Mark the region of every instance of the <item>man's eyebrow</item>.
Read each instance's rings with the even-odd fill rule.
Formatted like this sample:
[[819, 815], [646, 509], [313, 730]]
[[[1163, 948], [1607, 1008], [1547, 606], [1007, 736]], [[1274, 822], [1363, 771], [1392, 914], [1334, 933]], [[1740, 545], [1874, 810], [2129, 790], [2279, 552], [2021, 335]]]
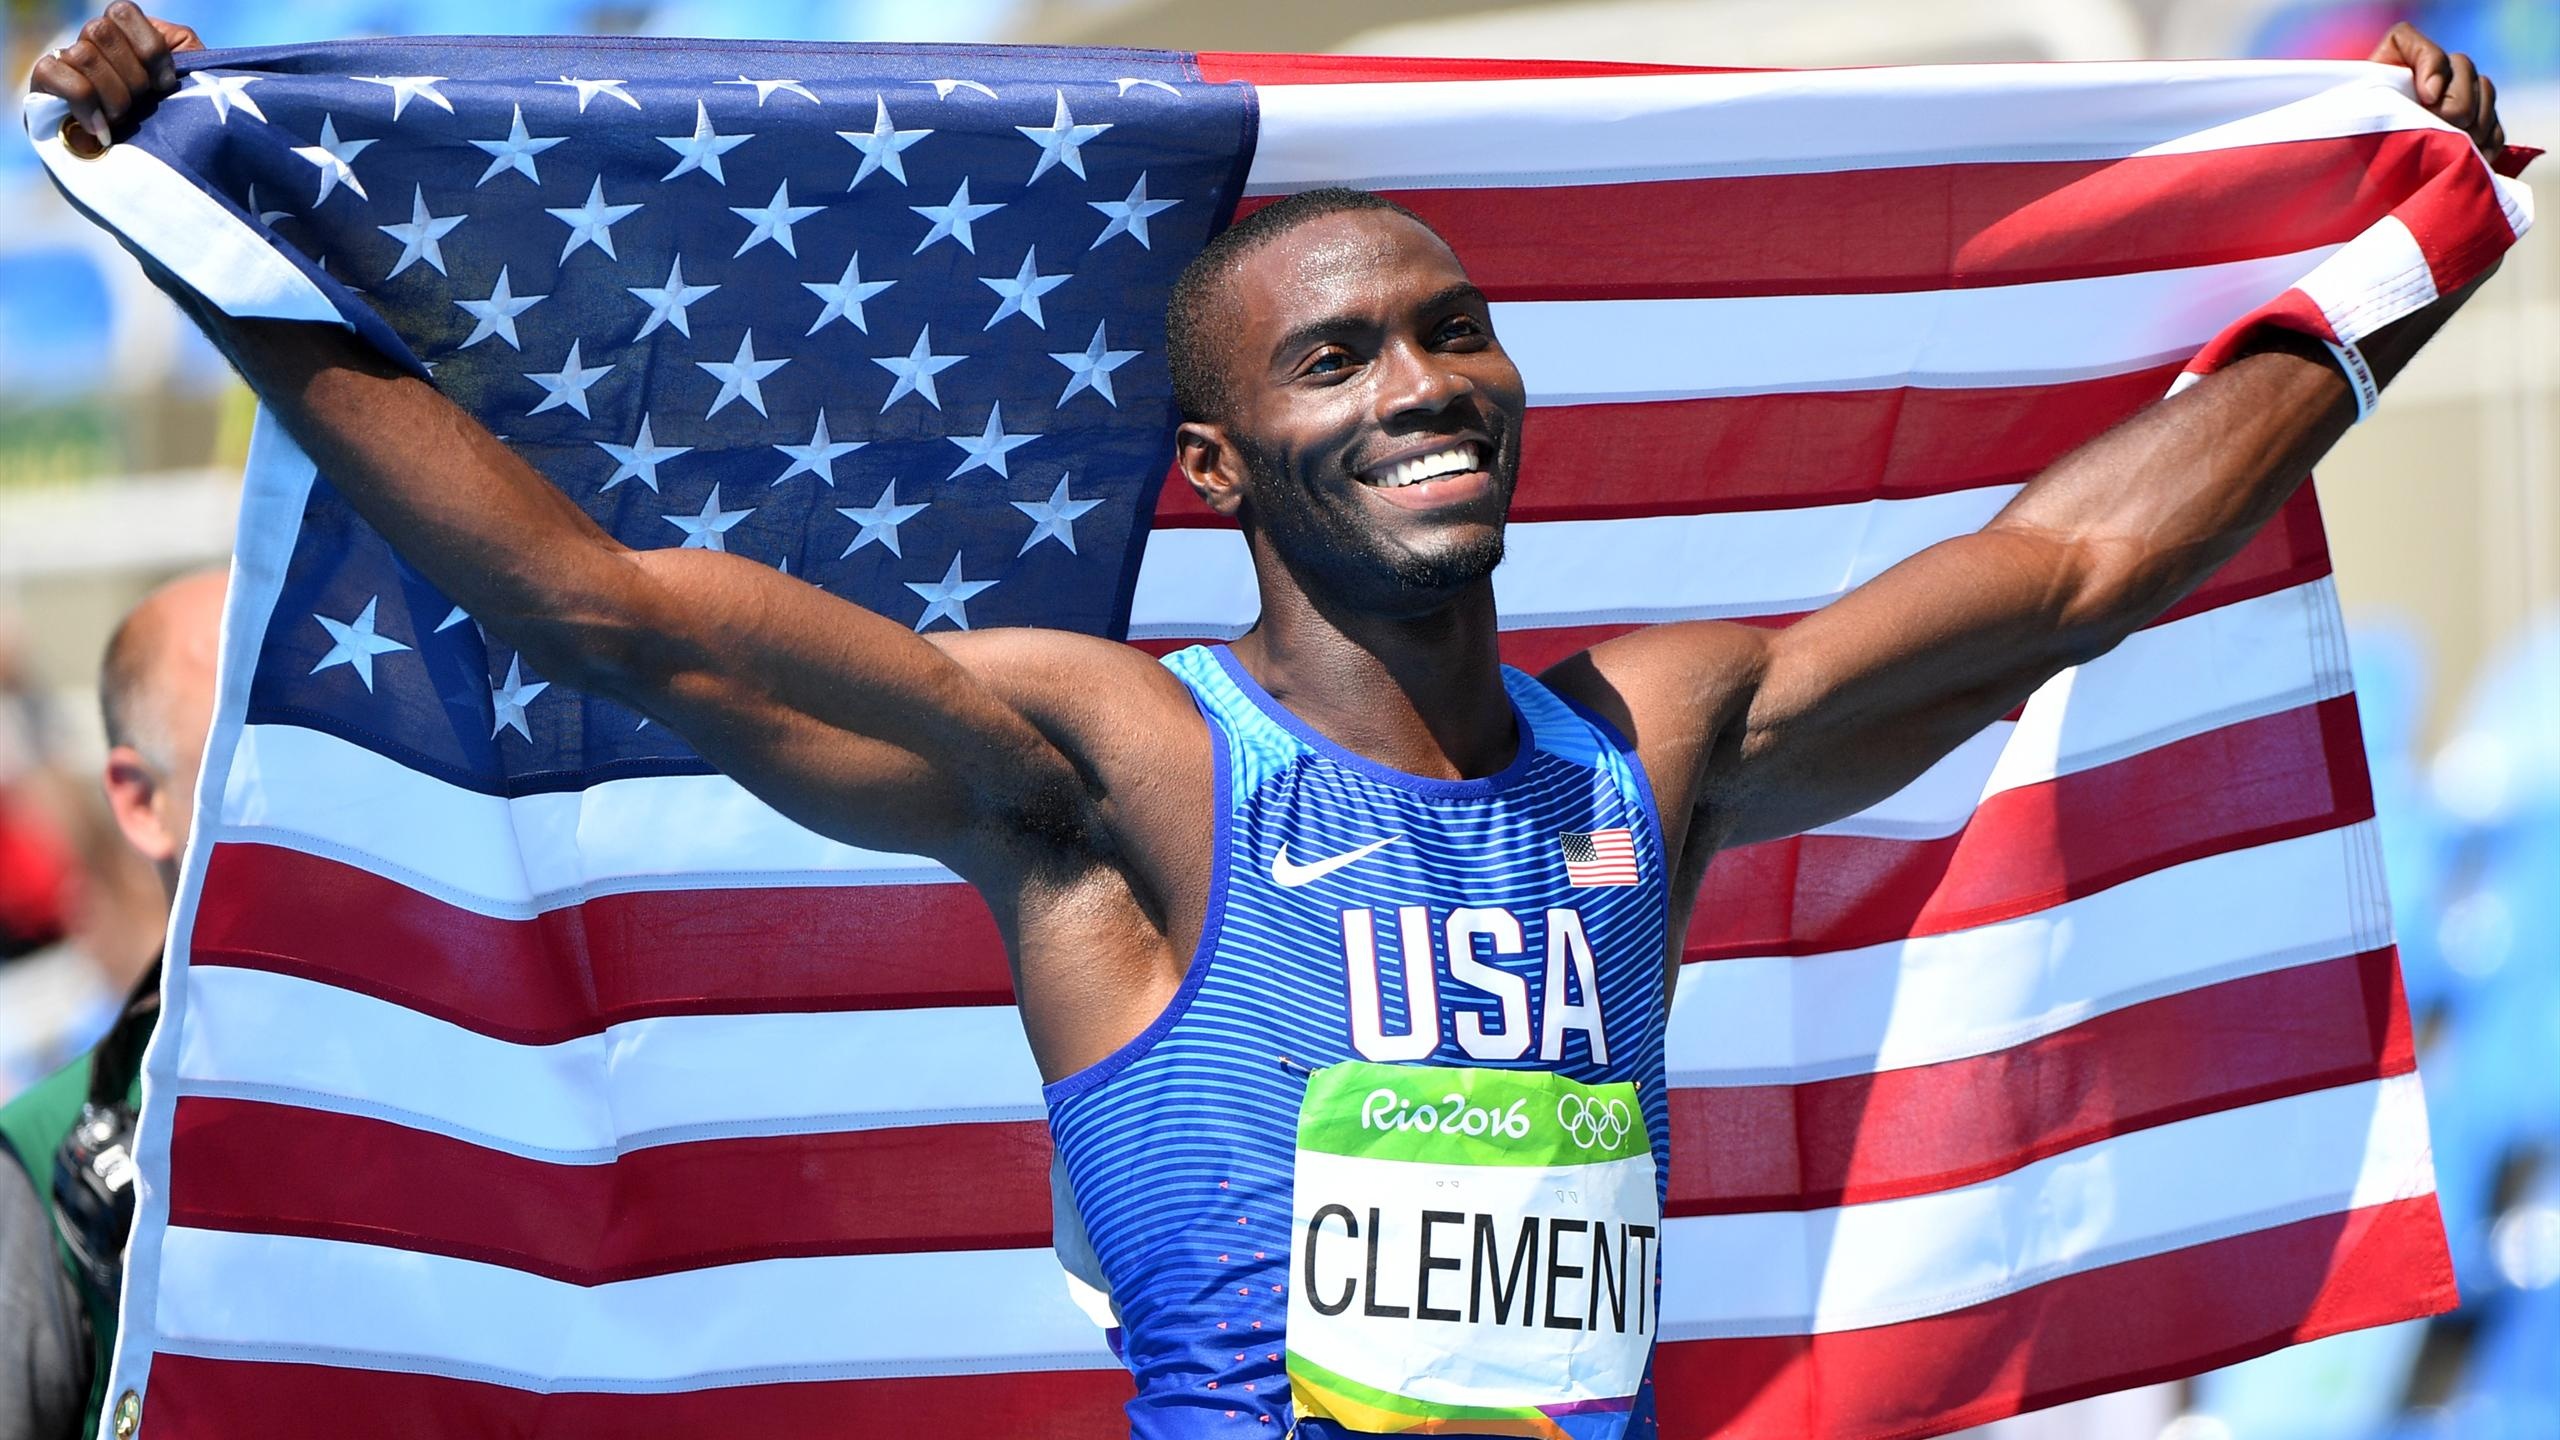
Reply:
[[[1335, 314], [1304, 322], [1285, 333], [1273, 347], [1273, 362], [1283, 362], [1291, 353], [1317, 342], [1370, 329], [1372, 324], [1367, 318], [1348, 314]], [[1489, 301], [1478, 286], [1468, 281], [1457, 281], [1427, 296], [1414, 307], [1417, 311], [1428, 312], [1466, 305], [1489, 308]]]

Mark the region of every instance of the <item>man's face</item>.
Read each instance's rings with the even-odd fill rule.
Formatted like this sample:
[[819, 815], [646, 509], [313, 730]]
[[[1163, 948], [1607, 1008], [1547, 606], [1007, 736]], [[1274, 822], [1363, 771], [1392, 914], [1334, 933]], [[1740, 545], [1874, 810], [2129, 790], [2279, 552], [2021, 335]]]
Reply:
[[1487, 304], [1447, 246], [1423, 227], [1393, 212], [1356, 210], [1309, 221], [1246, 257], [1230, 284], [1236, 322], [1227, 358], [1231, 383], [1226, 435], [1244, 469], [1243, 508], [1251, 522], [1310, 589], [1363, 610], [1390, 613], [1426, 612], [1490, 573], [1502, 554], [1502, 527], [1516, 479], [1524, 391], [1519, 373], [1493, 334]]

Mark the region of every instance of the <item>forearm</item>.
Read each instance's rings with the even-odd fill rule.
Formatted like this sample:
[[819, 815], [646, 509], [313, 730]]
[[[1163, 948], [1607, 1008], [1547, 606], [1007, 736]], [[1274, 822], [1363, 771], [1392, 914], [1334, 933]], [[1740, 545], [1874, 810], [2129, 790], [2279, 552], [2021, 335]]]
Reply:
[[[2273, 517], [2355, 419], [2354, 392], [2326, 346], [2293, 332], [2269, 329], [2252, 352], [2180, 394], [2150, 408], [2062, 460], [2025, 488], [1986, 529], [1986, 534], [2047, 546], [2052, 560], [2050, 634], [2059, 651], [2075, 659], [2104, 650], [2159, 615], [2223, 564]], [[2387, 385], [2471, 292], [2467, 289], [2381, 330], [2360, 347], [2378, 379]]]
[[493, 632], [528, 652], [542, 672], [568, 679], [604, 665], [599, 640], [623, 628], [610, 622], [608, 597], [627, 586], [628, 552], [474, 418], [346, 332], [329, 325], [198, 316], [270, 412], [360, 515], [436, 586]]

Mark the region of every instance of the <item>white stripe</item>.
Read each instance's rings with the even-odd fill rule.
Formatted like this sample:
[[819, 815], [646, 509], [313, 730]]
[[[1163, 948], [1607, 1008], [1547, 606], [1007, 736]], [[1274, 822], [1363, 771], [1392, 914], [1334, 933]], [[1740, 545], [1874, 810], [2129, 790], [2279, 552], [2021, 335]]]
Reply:
[[2325, 246], [2292, 253], [2217, 264], [1997, 286], [1860, 294], [1506, 302], [1491, 306], [1492, 324], [1525, 379], [1530, 405], [1610, 404], [1790, 392], [2046, 385], [2122, 373], [2186, 359], [2238, 317], [2273, 299], [2324, 263], [2339, 247]]
[[194, 1021], [184, 1033], [175, 1077], [183, 1093], [259, 1099], [387, 1119], [554, 1163], [603, 1163], [633, 1149], [690, 1140], [972, 1121], [1035, 1120], [1044, 1117], [1040, 1077], [1011, 1006], [664, 1017], [613, 1025], [602, 1033], [548, 1045], [507, 1043], [378, 999], [304, 979], [233, 967], [201, 966], [190, 971]]
[[1796, 957], [1749, 957], [1686, 965], [1678, 978], [1668, 1031], [1669, 1082], [1677, 1087], [1799, 1083], [1992, 1053], [2148, 999], [2373, 948], [2389, 941], [2388, 912], [2367, 884], [2369, 859], [2379, 846], [2371, 821], [2190, 861], [2011, 920], [1854, 949]]
[[[1673, 1219], [1666, 1226], [1663, 1339], [1819, 1333], [1895, 1323], [1977, 1304], [2060, 1276], [2323, 1215], [2431, 1193], [2433, 1181], [2422, 1098], [2415, 1074], [2299, 1095], [2116, 1136], [1965, 1188], [1812, 1212]], [[2285, 1275], [2280, 1283], [2309, 1283], [2313, 1275]]]
[[[542, 1390], [661, 1390], [768, 1379], [895, 1373], [936, 1374], [1108, 1365], [1098, 1336], [1058, 1285], [1056, 1261], [1045, 1249], [772, 1260], [582, 1287], [476, 1262], [341, 1242], [170, 1228], [157, 1319], [164, 1349], [242, 1358], [291, 1359], [461, 1375]], [[1664, 1339], [1806, 1333], [1897, 1322], [1979, 1303], [2061, 1275], [2321, 1215], [2428, 1193], [2433, 1186], [2415, 1076], [2284, 1098], [2111, 1138], [1963, 1189], [1828, 1210], [1672, 1219], [1665, 1240]]]
[[2407, 70], [2359, 63], [2178, 62], [2165, 64], [1993, 65], [1762, 73], [1258, 86], [1259, 128], [1246, 193], [1286, 193], [1327, 184], [1377, 189], [1562, 185], [1894, 168], [1939, 164], [2117, 158], [2443, 126], [2407, 100]]
[[57, 183], [112, 231], [122, 235], [224, 311], [236, 315], [325, 322], [345, 328], [344, 319], [319, 288], [266, 240], [203, 189], [136, 144], [117, 144], [92, 161], [73, 156], [59, 135], [68, 106], [53, 96], [29, 94], [22, 115], [37, 153]]
[[2351, 342], [2366, 338], [2388, 324], [2431, 303], [2438, 297], [2430, 264], [2406, 224], [2394, 215], [2387, 215], [2360, 233], [2297, 283], [2299, 288], [2318, 306], [2338, 338]]
[[1813, 833], [1911, 840], [1939, 838], [1960, 831], [1988, 796], [2084, 771], [2211, 730], [2345, 695], [2352, 688], [2333, 582], [2325, 578], [2139, 631], [2103, 657], [2055, 676], [2028, 701], [2016, 723], [1999, 722], [1946, 756], [1903, 790], [1854, 816]]
[[296, 1360], [458, 1376], [541, 1391], [664, 1391], [763, 1381], [1117, 1367], [1096, 1329], [1065, 1296], [1055, 1259], [1046, 1248], [768, 1260], [693, 1270], [584, 1287], [479, 1262], [346, 1242], [172, 1227], [164, 1243], [158, 1325], [163, 1350], [237, 1358]]
[[[1782, 614], [1817, 608], [1930, 544], [1978, 529], [2017, 493], [2018, 486], [1995, 486], [1922, 497], [1688, 516], [1513, 523], [1506, 531], [1506, 558], [1495, 573], [1496, 601], [1506, 629]], [[1259, 614], [1252, 569], [1241, 534], [1233, 529], [1159, 529], [1147, 542], [1133, 599], [1130, 638], [1233, 638], [1250, 628]]]
[[603, 782], [582, 790], [502, 798], [453, 786], [323, 732], [282, 725], [246, 725], [231, 768], [216, 838], [277, 844], [362, 864], [459, 906], [513, 919], [601, 895], [681, 886], [692, 889], [792, 885], [956, 883], [956, 876], [930, 860], [840, 845], [788, 820], [725, 776], [661, 776]]
[[[287, 725], [243, 726], [217, 838], [280, 845], [359, 864], [474, 912], [516, 919], [598, 895], [648, 889], [959, 882], [932, 861], [844, 847], [797, 826], [723, 776], [644, 777], [604, 782], [585, 791], [504, 798], [459, 788], [335, 737]], [[2047, 683], [2014, 724], [1998, 723], [1942, 760], [1901, 792], [1822, 832], [1913, 840], [1955, 833], [1983, 796], [2076, 772], [2225, 725], [2347, 693], [2332, 584], [2324, 580], [2221, 607], [2137, 634], [2108, 656]], [[1513, 560], [1497, 576], [1499, 600], [1514, 621], [1540, 604], [1596, 604], [1578, 619], [1626, 618], [1647, 577], [1674, 614], [1713, 614], [1750, 593], [1825, 591], [1775, 608], [1817, 604], [1943, 536], [1971, 529], [2014, 492], [2004, 489], [1919, 499], [1666, 520], [1551, 522], [1514, 526]], [[1154, 542], [1173, 555], [1189, 537], [1235, 539], [1232, 531], [1168, 531]]]

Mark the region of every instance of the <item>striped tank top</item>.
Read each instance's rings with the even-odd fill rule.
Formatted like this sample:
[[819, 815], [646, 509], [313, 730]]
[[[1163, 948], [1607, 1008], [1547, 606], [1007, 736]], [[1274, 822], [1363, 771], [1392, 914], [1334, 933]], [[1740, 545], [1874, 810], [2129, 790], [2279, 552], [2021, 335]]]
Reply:
[[[1216, 770], [1213, 876], [1203, 932], [1178, 993], [1157, 1021], [1108, 1058], [1045, 1089], [1059, 1166], [1061, 1256], [1108, 1294], [1138, 1395], [1129, 1408], [1136, 1437], [1348, 1434], [1337, 1421], [1293, 1414], [1285, 1334], [1290, 1289], [1312, 1270], [1293, 1270], [1292, 1198], [1301, 1118], [1314, 1076], [1351, 1061], [1544, 1072], [1594, 1086], [1630, 1082], [1651, 1140], [1657, 1214], [1668, 1166], [1663, 1033], [1668, 878], [1649, 785], [1631, 749], [1611, 728], [1516, 669], [1502, 672], [1522, 743], [1504, 771], [1478, 780], [1442, 781], [1390, 770], [1331, 743], [1272, 699], [1225, 647], [1194, 647], [1166, 658], [1210, 723]], [[1381, 1267], [1373, 1240], [1360, 1302], [1372, 1316], [1412, 1307], [1410, 1263]], [[1649, 1434], [1650, 1384], [1606, 1426], [1488, 1426], [1489, 1434]], [[1559, 1323], [1598, 1286], [1579, 1268], [1540, 1275]], [[1346, 1219], [1323, 1287], [1350, 1298], [1363, 1279]], [[1423, 1282], [1460, 1296], [1470, 1278], [1424, 1271]]]

